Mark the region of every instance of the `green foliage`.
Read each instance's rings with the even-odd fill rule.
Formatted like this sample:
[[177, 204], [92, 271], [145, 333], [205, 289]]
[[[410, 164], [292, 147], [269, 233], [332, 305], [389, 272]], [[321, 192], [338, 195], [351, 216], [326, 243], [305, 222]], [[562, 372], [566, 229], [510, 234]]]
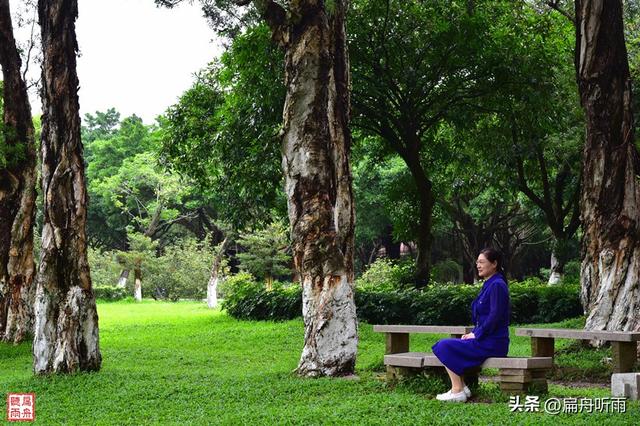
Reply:
[[[108, 301], [120, 300], [132, 294], [127, 288], [118, 286], [118, 281], [125, 266], [118, 260], [120, 255], [116, 252], [100, 250], [88, 247], [88, 257], [94, 294], [97, 299]], [[129, 274], [129, 279], [133, 280], [133, 274]]]
[[166, 247], [163, 255], [155, 259], [156, 271], [148, 280], [151, 287], [155, 289], [154, 293], [159, 297], [175, 301], [179, 299], [194, 299], [198, 300], [206, 297], [207, 285], [210, 275], [210, 271], [214, 256], [214, 252], [208, 239], [200, 242], [193, 239], [186, 239]]
[[[356, 302], [359, 318], [372, 323], [399, 324], [466, 325], [471, 323], [470, 305], [480, 290], [479, 286], [463, 285], [432, 285], [423, 292], [412, 290], [401, 292], [370, 292], [362, 291], [356, 292]], [[515, 324], [530, 322], [552, 322], [583, 314], [580, 302], [578, 286], [550, 286], [539, 284], [524, 283], [509, 283], [512, 312], [511, 321]]]
[[432, 275], [432, 279], [436, 282], [449, 282], [458, 283], [462, 281], [462, 275], [463, 273], [461, 265], [453, 260], [450, 259], [441, 261], [433, 265], [431, 273]]
[[281, 222], [273, 222], [263, 229], [250, 232], [242, 233], [237, 241], [246, 251], [237, 254], [237, 257], [240, 261], [240, 267], [255, 276], [266, 281], [269, 288], [275, 277], [290, 275], [291, 271], [291, 257], [288, 253], [289, 249], [289, 236], [287, 227]]
[[[117, 251], [115, 258], [120, 269], [112, 267], [108, 272], [92, 266], [92, 274], [97, 269], [99, 276], [110, 274], [111, 282], [116, 282], [122, 268], [130, 271], [127, 283], [127, 293], [132, 295], [135, 283], [135, 272], [137, 268], [140, 273], [144, 296], [175, 301], [182, 299], [203, 299], [206, 295], [207, 285], [214, 256], [214, 250], [211, 246], [209, 239], [198, 241], [192, 238], [184, 238], [164, 247], [159, 256], [158, 242], [132, 230], [129, 234], [129, 251]], [[100, 257], [90, 257], [90, 261], [98, 262]], [[108, 264], [103, 261], [97, 266]]]
[[[87, 144], [97, 140], [105, 140], [109, 139], [117, 133], [117, 128], [120, 123], [120, 113], [115, 110], [115, 108], [110, 108], [105, 112], [98, 111], [93, 115], [89, 113], [85, 114], [84, 121], [82, 128], [82, 137], [83, 143]], [[138, 120], [141, 125], [141, 121], [137, 116], [132, 116], [127, 120]]]
[[[422, 290], [410, 288], [402, 290], [383, 290], [367, 286], [356, 286], [355, 301], [359, 320], [374, 324], [464, 325], [471, 324], [471, 303], [478, 294], [482, 286], [472, 285], [433, 284]], [[583, 314], [579, 297], [580, 287], [576, 285], [548, 286], [538, 279], [533, 279], [522, 282], [509, 284], [512, 311], [511, 322], [517, 324], [533, 322], [545, 323], [558, 321]], [[272, 291], [266, 291], [254, 281], [243, 281], [231, 290], [223, 305], [229, 314], [237, 318], [252, 319], [291, 319], [302, 315], [300, 310], [302, 293], [300, 287], [276, 288]]]
[[134, 295], [135, 278], [137, 274], [140, 277], [143, 289], [143, 296], [147, 295], [147, 290], [153, 288], [145, 285], [145, 280], [153, 276], [158, 271], [156, 259], [156, 254], [159, 242], [151, 240], [148, 236], [137, 232], [130, 228], [128, 228], [128, 240], [129, 250], [125, 251], [118, 251], [116, 255], [117, 261], [121, 264], [123, 268], [130, 271], [129, 277], [126, 285], [128, 293]]
[[108, 288], [117, 286], [119, 277], [124, 267], [118, 260], [118, 252], [102, 251], [102, 250], [89, 247], [88, 250], [88, 260], [90, 269], [93, 288], [100, 287]]
[[95, 117], [87, 113], [83, 130], [83, 140], [85, 144], [85, 158], [87, 162], [87, 183], [90, 199], [88, 218], [88, 233], [91, 245], [123, 250], [127, 248], [127, 228], [131, 227], [138, 232], [146, 234], [157, 240], [164, 238], [174, 225], [182, 220], [188, 221], [194, 216], [192, 212], [207, 204], [201, 194], [195, 194], [189, 182], [161, 166], [158, 159], [159, 141], [165, 131], [155, 126], [145, 126], [140, 118], [134, 115], [119, 122], [119, 114], [113, 108], [104, 113], [97, 111]]
[[127, 291], [124, 287], [110, 286], [94, 286], [93, 289], [96, 300], [111, 301], [116, 301], [124, 299], [127, 297]]
[[357, 289], [376, 291], [390, 291], [402, 289], [412, 286], [413, 274], [413, 267], [411, 259], [406, 259], [396, 261], [385, 258], [381, 258], [372, 263], [364, 273], [354, 282]]
[[257, 25], [236, 38], [227, 51], [208, 69], [201, 72], [192, 88], [185, 92], [178, 103], [167, 110], [162, 126], [166, 131], [162, 140], [162, 157], [168, 165], [197, 182], [201, 190], [211, 195], [220, 214], [237, 229], [268, 223], [271, 216], [285, 217], [285, 199], [282, 189], [281, 154], [278, 133], [281, 125], [285, 91], [283, 81], [283, 54], [271, 43], [269, 30], [266, 25]]
[[581, 264], [581, 262], [577, 260], [567, 262], [565, 266], [564, 271], [565, 274], [563, 280], [565, 282], [572, 282], [579, 283]]
[[298, 285], [286, 286], [276, 282], [271, 290], [266, 290], [265, 286], [256, 282], [249, 273], [241, 273], [226, 279], [223, 289], [225, 297], [221, 306], [232, 316], [239, 319], [272, 320], [286, 320], [299, 316], [302, 311], [302, 288]]
[[360, 259], [360, 266], [366, 266], [371, 251], [375, 249], [382, 241], [391, 228], [394, 241], [410, 241], [414, 239], [416, 231], [416, 218], [418, 214], [417, 194], [413, 180], [401, 159], [397, 157], [385, 158], [380, 158], [375, 149], [381, 142], [375, 138], [362, 136], [358, 131], [353, 133], [357, 143], [353, 151], [353, 172], [354, 194], [357, 213], [355, 242]]
[[221, 296], [221, 297], [226, 299], [228, 294], [239, 291], [246, 287], [251, 287], [258, 286], [254, 276], [245, 271], [241, 271], [235, 274], [226, 276], [218, 285], [218, 292]]

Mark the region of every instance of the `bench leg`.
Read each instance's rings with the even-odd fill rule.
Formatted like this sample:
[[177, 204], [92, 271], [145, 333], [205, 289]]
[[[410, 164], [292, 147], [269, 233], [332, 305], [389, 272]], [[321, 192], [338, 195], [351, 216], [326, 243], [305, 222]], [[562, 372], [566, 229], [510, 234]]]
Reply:
[[554, 357], [554, 338], [531, 337], [531, 351], [533, 357]]
[[546, 377], [547, 369], [500, 369], [500, 387], [503, 392], [508, 393], [531, 393], [535, 394], [540, 393], [546, 393], [548, 390], [547, 378]]
[[611, 342], [614, 367], [614, 373], [621, 373], [632, 372], [637, 358], [637, 342]]
[[[391, 354], [396, 353], [409, 352], [409, 333], [385, 333], [385, 354]], [[402, 367], [396, 367], [387, 365], [386, 368], [386, 377], [388, 382], [393, 382], [404, 376], [411, 375], [413, 369]]]

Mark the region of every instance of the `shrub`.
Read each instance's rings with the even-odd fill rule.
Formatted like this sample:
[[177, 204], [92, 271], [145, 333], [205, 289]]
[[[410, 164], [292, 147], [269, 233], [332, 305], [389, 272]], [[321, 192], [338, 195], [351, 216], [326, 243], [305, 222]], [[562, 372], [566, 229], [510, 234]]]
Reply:
[[301, 297], [302, 292], [300, 286], [294, 285], [286, 286], [279, 282], [274, 283], [272, 290], [266, 290], [264, 284], [256, 282], [251, 274], [244, 272], [226, 278], [223, 287], [225, 297], [221, 306], [232, 316], [239, 319], [269, 320], [286, 320], [299, 316], [302, 310]]
[[97, 299], [108, 301], [112, 301], [121, 300], [127, 297], [127, 291], [124, 287], [110, 286], [94, 286], [93, 289], [96, 300]]
[[385, 258], [380, 258], [370, 265], [360, 278], [356, 279], [355, 283], [357, 288], [363, 288], [381, 291], [390, 291], [398, 289], [403, 289], [412, 285], [413, 273], [413, 263], [411, 259], [393, 260]]
[[580, 274], [581, 262], [577, 260], [567, 262], [565, 266], [564, 271], [565, 275], [564, 276], [563, 282], [579, 282]]
[[88, 258], [93, 287], [115, 287], [123, 268], [118, 262], [116, 257], [116, 253], [107, 251], [101, 251], [96, 249], [88, 248]]
[[192, 299], [199, 300], [206, 297], [208, 280], [210, 276], [210, 270], [214, 255], [210, 245], [207, 240], [199, 242], [193, 239], [185, 239], [165, 248], [165, 255], [155, 258], [155, 267], [148, 279], [147, 288], [155, 289], [154, 293], [157, 298], [165, 298], [174, 301], [181, 299]]
[[[356, 288], [355, 299], [359, 321], [378, 324], [470, 325], [471, 321], [470, 305], [481, 289], [479, 285], [432, 284], [423, 290], [409, 289], [380, 290], [371, 286], [363, 286]], [[511, 323], [537, 323], [554, 322], [584, 314], [579, 299], [579, 286], [575, 285], [548, 286], [537, 279], [530, 279], [524, 282], [509, 284], [512, 310]], [[247, 319], [291, 319], [301, 315], [301, 290], [299, 286], [283, 287], [277, 286], [270, 292], [254, 281], [245, 279], [236, 278], [234, 282], [229, 288], [223, 307], [233, 317]]]
[[[577, 260], [573, 260], [568, 262], [567, 262], [564, 268], [564, 273], [562, 283], [575, 283], [579, 282], [580, 276], [580, 269], [581, 263]], [[539, 273], [546, 283], [548, 281], [550, 274], [550, 268], [540, 268]]]
[[441, 261], [433, 265], [431, 272], [431, 276], [433, 281], [438, 282], [451, 282], [458, 283], [463, 280], [463, 269], [461, 265], [453, 260], [450, 259]]

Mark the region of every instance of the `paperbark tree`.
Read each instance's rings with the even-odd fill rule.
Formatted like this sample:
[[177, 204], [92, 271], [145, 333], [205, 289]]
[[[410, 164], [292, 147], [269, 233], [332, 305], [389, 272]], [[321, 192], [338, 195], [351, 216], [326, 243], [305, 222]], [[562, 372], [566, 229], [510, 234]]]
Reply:
[[637, 313], [640, 308], [640, 192], [640, 159], [634, 140], [631, 89], [627, 52], [624, 39], [621, 1], [575, 0], [576, 28], [575, 62], [579, 92], [587, 121], [586, 143], [584, 148], [581, 211], [584, 232], [581, 271], [582, 301], [588, 316], [584, 328], [600, 330], [640, 330], [640, 318]]
[[33, 318], [32, 305], [34, 289], [33, 284], [35, 266], [33, 258], [33, 228], [35, 212], [36, 158], [34, 139], [34, 131], [26, 84], [21, 74], [21, 60], [14, 36], [9, 4], [9, 0], [0, 0], [0, 63], [3, 75], [3, 125], [0, 143], [4, 145], [8, 154], [7, 165], [0, 165], [0, 341], [19, 343], [32, 332]]
[[219, 282], [219, 271], [222, 264], [223, 257], [226, 250], [230, 241], [229, 237], [227, 235], [222, 242], [218, 251], [215, 257], [211, 267], [210, 277], [208, 282], [207, 291], [207, 304], [210, 309], [216, 308], [218, 303], [217, 294], [217, 290]]
[[271, 0], [263, 14], [272, 28], [274, 34], [285, 46], [285, 82], [287, 91], [284, 109], [283, 138], [283, 163], [295, 267], [299, 270], [303, 288], [303, 314], [305, 326], [304, 348], [297, 370], [299, 374], [310, 376], [326, 375], [331, 376], [346, 375], [354, 373], [357, 347], [357, 324], [353, 290], [354, 276], [353, 264], [354, 214], [352, 182], [349, 160], [351, 136], [349, 128], [349, 64], [346, 43], [345, 18], [347, 1], [336, 0], [331, 3], [318, 0], [303, 0], [290, 3], [288, 14]]
[[[294, 263], [303, 285], [303, 314], [305, 326], [304, 346], [297, 372], [306, 376], [339, 376], [352, 374], [355, 366], [358, 339], [353, 287], [354, 279], [353, 259], [354, 224], [355, 220], [351, 173], [349, 161], [351, 136], [349, 128], [350, 80], [345, 25], [347, 0], [299, 0], [285, 2], [286, 7], [273, 0], [233, 0], [225, 1], [201, 0], [206, 13], [219, 20], [226, 8], [252, 5], [272, 30], [272, 39], [284, 48], [286, 93], [281, 134], [284, 170]], [[171, 7], [183, 0], [156, 0], [156, 3]]]
[[43, 105], [42, 130], [42, 187], [44, 196], [42, 246], [37, 282], [35, 309], [34, 370], [35, 374], [68, 373], [79, 371], [98, 370], [101, 364], [99, 345], [98, 318], [87, 257], [86, 230], [86, 209], [87, 199], [82, 145], [80, 135], [80, 124], [76, 62], [77, 43], [75, 33], [75, 21], [78, 13], [77, 0], [40, 0], [38, 5], [43, 47], [42, 79], [43, 83], [42, 100]]

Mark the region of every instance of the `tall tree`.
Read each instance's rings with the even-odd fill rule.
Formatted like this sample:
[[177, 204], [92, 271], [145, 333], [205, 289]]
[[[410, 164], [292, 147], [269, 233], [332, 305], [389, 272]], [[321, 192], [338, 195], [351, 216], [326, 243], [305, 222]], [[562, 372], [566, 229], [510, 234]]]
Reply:
[[268, 290], [272, 289], [273, 282], [278, 276], [291, 275], [291, 258], [288, 253], [289, 244], [286, 226], [282, 223], [278, 222], [274, 222], [263, 229], [250, 232], [241, 233], [237, 241], [246, 251], [238, 253], [237, 257], [240, 261], [240, 268], [250, 273], [254, 276], [265, 281]]
[[4, 152], [4, 164], [0, 163], [0, 339], [9, 342], [19, 343], [31, 330], [33, 321], [32, 305], [35, 268], [33, 257], [33, 227], [35, 215], [36, 156], [34, 138], [34, 130], [26, 85], [21, 73], [21, 58], [14, 39], [9, 0], [0, 0], [0, 63], [3, 75], [3, 120], [0, 135], [0, 152]]
[[[252, 4], [271, 29], [273, 40], [283, 46], [285, 53], [285, 82], [286, 92], [281, 133], [284, 171], [294, 262], [303, 284], [303, 314], [305, 326], [304, 347], [297, 370], [299, 374], [309, 376], [335, 376], [353, 374], [357, 349], [357, 323], [353, 291], [354, 277], [353, 261], [354, 215], [351, 172], [349, 162], [351, 135], [348, 125], [350, 104], [349, 87], [350, 83], [345, 24], [347, 0], [305, 0], [286, 2], [284, 6], [274, 0], [234, 0], [225, 2], [202, 0], [203, 6], [235, 6]], [[180, 1], [156, 0], [163, 5]]]
[[584, 147], [581, 210], [584, 233], [581, 271], [582, 301], [588, 315], [585, 329], [640, 330], [640, 318], [637, 314], [640, 304], [640, 159], [634, 138], [630, 73], [623, 29], [622, 0], [601, 1], [575, 0], [576, 32], [575, 66], [581, 102], [586, 114], [586, 142]]
[[431, 265], [431, 252], [434, 212], [438, 191], [434, 184], [434, 174], [441, 165], [453, 160], [448, 155], [449, 147], [437, 144], [437, 133], [441, 122], [470, 120], [469, 116], [477, 111], [479, 100], [503, 90], [522, 84], [509, 66], [515, 61], [511, 49], [515, 39], [513, 29], [508, 27], [508, 23], [515, 20], [522, 5], [503, 1], [476, 1], [472, 3], [466, 1], [436, 1], [358, 0], [353, 2], [350, 45], [353, 55], [354, 125], [366, 135], [377, 136], [386, 142], [387, 151], [402, 158], [411, 175], [419, 203], [414, 234], [418, 249], [416, 260], [416, 287], [423, 287], [428, 283]]
[[42, 186], [44, 197], [41, 258], [37, 278], [35, 333], [33, 348], [35, 374], [99, 370], [101, 363], [99, 344], [98, 318], [87, 258], [86, 230], [87, 198], [80, 124], [76, 62], [77, 44], [75, 32], [75, 22], [78, 13], [77, 0], [40, 0], [38, 6], [43, 48], [42, 82], [43, 121], [41, 146], [42, 156]]
[[349, 162], [351, 135], [349, 128], [349, 64], [346, 42], [345, 20], [347, 0], [321, 1], [307, 0], [290, 3], [287, 13], [271, 0], [265, 12], [269, 24], [285, 46], [285, 81], [287, 92], [284, 109], [283, 138], [283, 164], [293, 247], [294, 264], [298, 268], [303, 286], [303, 313], [305, 325], [305, 344], [298, 369], [301, 375], [337, 375], [352, 374], [355, 366], [357, 343], [357, 324], [353, 291], [354, 277], [353, 263], [354, 213], [351, 172]]

